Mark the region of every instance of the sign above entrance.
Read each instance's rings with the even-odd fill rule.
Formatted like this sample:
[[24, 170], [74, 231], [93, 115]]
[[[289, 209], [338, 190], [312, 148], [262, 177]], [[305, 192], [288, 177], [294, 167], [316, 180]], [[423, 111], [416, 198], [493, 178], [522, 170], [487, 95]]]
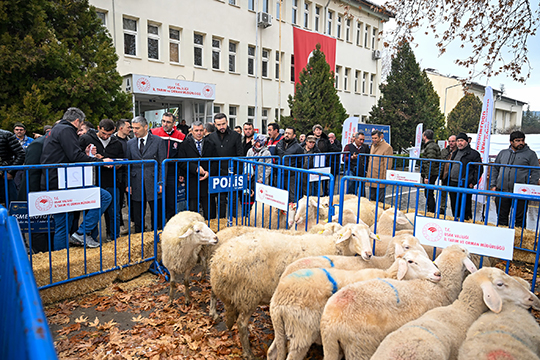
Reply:
[[159, 95], [166, 96], [181, 97], [193, 99], [211, 100], [215, 100], [215, 94], [216, 86], [212, 84], [156, 77], [133, 74], [131, 80], [131, 84], [129, 78], [127, 79], [126, 88], [127, 91], [137, 94]]

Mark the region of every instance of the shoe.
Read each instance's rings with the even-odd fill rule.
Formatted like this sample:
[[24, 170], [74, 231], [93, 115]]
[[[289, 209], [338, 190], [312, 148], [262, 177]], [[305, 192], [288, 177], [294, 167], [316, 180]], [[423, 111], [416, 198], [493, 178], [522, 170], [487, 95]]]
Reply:
[[[84, 246], [85, 242], [85, 240], [84, 235], [83, 235], [76, 232], [70, 237], [69, 243], [73, 245], [82, 246]], [[89, 248], [96, 248], [100, 246], [100, 243], [98, 242], [89, 235], [87, 235], [86, 238], [86, 246]]]

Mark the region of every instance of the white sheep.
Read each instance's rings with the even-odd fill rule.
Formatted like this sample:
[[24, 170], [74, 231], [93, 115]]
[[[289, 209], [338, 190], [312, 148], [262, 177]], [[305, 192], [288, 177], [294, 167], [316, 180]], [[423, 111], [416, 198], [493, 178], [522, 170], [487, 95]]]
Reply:
[[164, 265], [168, 270], [170, 274], [170, 292], [169, 296], [171, 304], [173, 301], [176, 287], [176, 283], [180, 275], [184, 274], [185, 303], [191, 303], [191, 296], [189, 290], [189, 279], [192, 268], [196, 265], [203, 246], [217, 243], [218, 239], [215, 233], [205, 224], [205, 220], [200, 214], [188, 211], [184, 211], [177, 214], [170, 219], [165, 226], [161, 235], [162, 260]]
[[[384, 210], [381, 206], [377, 206], [375, 202], [367, 200], [367, 198], [361, 197], [359, 203], [358, 199], [346, 199], [343, 204], [343, 215], [342, 224], [344, 225], [350, 223], [357, 223], [359, 219], [368, 225], [368, 226], [372, 226], [375, 222], [376, 217], [379, 218], [383, 214]], [[337, 222], [339, 221], [339, 215], [337, 212], [332, 219], [332, 221]], [[358, 216], [359, 212], [361, 214]]]
[[[283, 273], [282, 277], [286, 276], [291, 273], [301, 269], [318, 268], [334, 268], [348, 270], [357, 270], [370, 268], [387, 269], [391, 266], [395, 259], [397, 253], [404, 251], [413, 250], [421, 251], [429, 257], [417, 238], [408, 233], [406, 234], [400, 234], [392, 238], [384, 245], [386, 252], [381, 256], [372, 256], [369, 261], [365, 261], [362, 257], [356, 256], [342, 256], [336, 255], [307, 257], [295, 261], [288, 266]], [[382, 246], [378, 244], [376, 248], [381, 248]]]
[[[303, 359], [314, 342], [320, 343], [320, 320], [324, 306], [330, 296], [341, 288], [351, 283], [378, 278], [389, 278], [401, 280], [426, 279], [436, 282], [440, 281], [441, 275], [437, 268], [423, 251], [411, 250], [397, 255], [396, 259], [389, 269], [365, 269], [354, 271], [331, 268], [327, 269], [316, 268], [296, 271], [281, 279], [270, 303], [270, 310], [275, 336], [268, 352], [268, 360], [286, 360], [299, 360]], [[289, 353], [287, 357], [287, 339], [289, 339], [288, 349]]]
[[383, 211], [376, 223], [376, 230], [375, 228], [375, 224], [372, 225], [371, 230], [376, 233], [380, 235], [393, 235], [394, 222], [395, 224], [395, 231], [406, 230], [414, 230], [414, 213], [405, 214], [399, 210], [397, 210], [397, 216], [396, 213], [396, 208], [393, 207]]
[[381, 343], [371, 360], [393, 360], [404, 359], [427, 360], [438, 360], [457, 359], [459, 347], [465, 339], [467, 331], [472, 324], [485, 312], [490, 310], [498, 314], [503, 308], [503, 302], [514, 302], [524, 307], [528, 308], [540, 302], [537, 297], [533, 294], [516, 279], [493, 267], [485, 267], [467, 277], [463, 283], [463, 288], [457, 300], [448, 306], [432, 309], [419, 318], [404, 325], [387, 336]]
[[381, 279], [362, 282], [349, 285], [340, 290], [330, 298], [325, 307], [321, 320], [321, 333], [325, 360], [335, 360], [339, 359], [340, 347], [344, 351], [346, 359], [369, 359], [373, 354], [384, 337], [408, 322], [416, 319], [432, 308], [449, 305], [458, 297], [466, 269], [472, 272], [477, 270], [469, 258], [467, 249], [456, 244], [444, 249], [435, 262], [442, 274], [442, 280], [438, 283], [434, 283], [424, 280], [413, 280], [405, 282]]
[[533, 315], [519, 304], [511, 303], [503, 303], [503, 310], [499, 313], [488, 312], [484, 314], [476, 321], [472, 325], [469, 329], [465, 340], [459, 350], [458, 359], [463, 360], [475, 359], [476, 360], [493, 360], [497, 359], [506, 360], [540, 360], [540, 327]]
[[[301, 236], [289, 235], [284, 234], [279, 236], [266, 232], [261, 232], [257, 235], [246, 234], [219, 247], [212, 258], [210, 267], [211, 271], [211, 284], [213, 293], [223, 302], [225, 309], [226, 324], [230, 328], [237, 322], [244, 356], [251, 359], [253, 355], [250, 349], [248, 327], [249, 318], [259, 305], [269, 304], [271, 298], [282, 274], [288, 264], [302, 257], [317, 255], [349, 255], [360, 254], [367, 259], [371, 257], [371, 245], [369, 228], [364, 225], [351, 224], [344, 227], [338, 232], [332, 236], [307, 233]], [[210, 314], [216, 319], [215, 303], [211, 303]]]
[[296, 211], [296, 203], [290, 203], [288, 207], [288, 212], [261, 202], [256, 202], [251, 209], [247, 225], [268, 229], [286, 229], [288, 224], [293, 224]]

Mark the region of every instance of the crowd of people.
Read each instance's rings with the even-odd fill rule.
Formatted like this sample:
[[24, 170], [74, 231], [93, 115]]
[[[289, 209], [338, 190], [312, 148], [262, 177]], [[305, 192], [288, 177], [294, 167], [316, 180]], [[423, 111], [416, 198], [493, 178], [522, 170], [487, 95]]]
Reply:
[[[81, 220], [78, 212], [54, 214], [55, 233], [52, 245], [54, 251], [66, 248], [68, 244], [96, 247], [103, 241], [109, 241], [126, 234], [130, 225], [122, 215], [122, 209], [129, 206], [134, 233], [145, 231], [146, 206], [158, 220], [153, 226], [162, 229], [162, 201], [165, 200], [165, 220], [170, 219], [179, 209], [178, 189], [183, 185], [186, 190], [186, 206], [193, 211], [201, 211], [206, 219], [226, 216], [228, 211], [237, 214], [239, 206], [254, 204], [255, 183], [277, 186], [277, 172], [267, 165], [277, 163], [276, 156], [284, 159], [281, 163], [287, 166], [305, 169], [327, 166], [334, 175], [342, 174], [377, 179], [386, 179], [386, 171], [392, 168], [392, 147], [385, 141], [383, 132], [376, 130], [371, 133], [372, 146], [364, 144], [366, 134], [358, 131], [344, 148], [333, 133], [326, 134], [321, 125], [314, 125], [311, 132], [297, 136], [295, 128], [290, 126], [283, 129], [276, 123], [268, 124], [266, 135], [256, 134], [253, 123], [247, 122], [231, 130], [226, 114], [215, 114], [213, 123], [194, 122], [189, 127], [183, 119], [178, 125], [174, 114], [166, 112], [162, 115], [161, 126], [151, 129], [143, 116], [115, 121], [103, 118], [95, 129], [80, 109], [70, 107], [54, 126], [45, 126], [43, 135], [32, 139], [27, 136], [25, 125], [16, 123], [12, 132], [0, 129], [0, 157], [3, 166], [92, 162], [105, 162], [95, 174], [94, 184], [100, 187], [101, 207], [86, 212]], [[475, 187], [482, 174], [484, 166], [471, 166], [468, 175], [453, 163], [439, 160], [461, 161], [464, 170], [468, 163], [482, 163], [481, 155], [470, 147], [467, 135], [462, 133], [448, 137], [448, 146], [441, 150], [435, 141], [433, 130], [423, 132], [423, 144], [421, 174], [424, 184], [436, 184], [439, 179], [442, 185]], [[497, 155], [496, 164], [521, 166], [507, 171], [501, 166], [494, 166], [490, 174], [490, 190], [512, 192], [514, 183], [538, 184], [540, 171], [522, 166], [539, 166], [537, 155], [525, 143], [525, 135], [518, 130], [510, 134], [510, 147]], [[63, 187], [58, 180], [58, 172], [65, 170], [53, 168], [47, 170], [7, 171], [0, 175], [0, 202], [7, 203], [6, 194], [9, 200], [26, 200], [27, 192], [56, 190]], [[209, 176], [226, 176], [232, 174], [248, 175], [247, 201], [237, 196], [230, 200], [228, 191], [217, 194], [209, 192]], [[386, 190], [385, 185], [369, 181], [367, 194], [364, 182], [349, 181], [347, 192], [385, 203]], [[289, 201], [293, 202], [307, 193], [309, 177], [291, 172], [281, 178], [289, 192]], [[457, 192], [441, 193], [439, 204], [441, 213], [445, 212], [449, 194], [453, 216], [460, 216]], [[501, 198], [496, 204], [500, 225], [508, 225], [512, 203], [510, 199]], [[241, 168], [230, 168], [227, 160], [220, 161], [215, 158], [233, 158], [246, 157], [262, 164], [247, 163]], [[156, 160], [160, 166], [165, 159], [193, 159], [189, 161], [169, 161], [164, 174], [147, 163], [143, 164], [140, 160]], [[527, 208], [526, 201], [517, 201], [516, 224], [525, 224]], [[329, 192], [328, 181], [322, 180], [311, 186], [311, 195], [325, 195]], [[427, 211], [435, 212], [437, 204], [433, 190], [425, 190]], [[466, 195], [464, 219], [472, 218], [471, 195]], [[105, 232], [99, 237], [98, 230], [102, 215], [105, 220]], [[134, 164], [114, 164], [119, 160], [137, 160]], [[156, 196], [154, 183], [159, 185]]]

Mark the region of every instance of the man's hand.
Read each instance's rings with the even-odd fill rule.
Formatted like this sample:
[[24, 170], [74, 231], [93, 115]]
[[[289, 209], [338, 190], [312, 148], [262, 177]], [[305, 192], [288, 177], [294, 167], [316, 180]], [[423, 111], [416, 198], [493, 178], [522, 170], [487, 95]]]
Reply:
[[129, 194], [131, 194], [131, 187], [126, 187], [126, 192]]
[[209, 176], [209, 172], [205, 170], [200, 166], [198, 171], [199, 173], [199, 180], [201, 181], [206, 180]]
[[494, 185], [491, 189], [491, 191], [496, 191], [496, 187]]
[[178, 179], [179, 182], [183, 183], [185, 180], [184, 176], [179, 176]]
[[85, 152], [88, 156], [95, 156], [97, 152], [97, 150], [95, 146], [92, 145], [94, 144], [90, 144], [86, 147]]
[[[109, 158], [103, 158], [103, 160], [102, 158], [103, 162], [113, 162], [113, 160]], [[113, 168], [113, 165], [107, 165], [104, 167], [109, 168]]]
[[162, 185], [159, 185], [159, 187], [157, 193], [160, 194], [162, 193]]
[[13, 180], [14, 178], [12, 174], [8, 173], [7, 174], [7, 180]]
[[96, 154], [95, 157], [99, 159], [103, 159], [104, 158], [103, 155], [100, 154]]

